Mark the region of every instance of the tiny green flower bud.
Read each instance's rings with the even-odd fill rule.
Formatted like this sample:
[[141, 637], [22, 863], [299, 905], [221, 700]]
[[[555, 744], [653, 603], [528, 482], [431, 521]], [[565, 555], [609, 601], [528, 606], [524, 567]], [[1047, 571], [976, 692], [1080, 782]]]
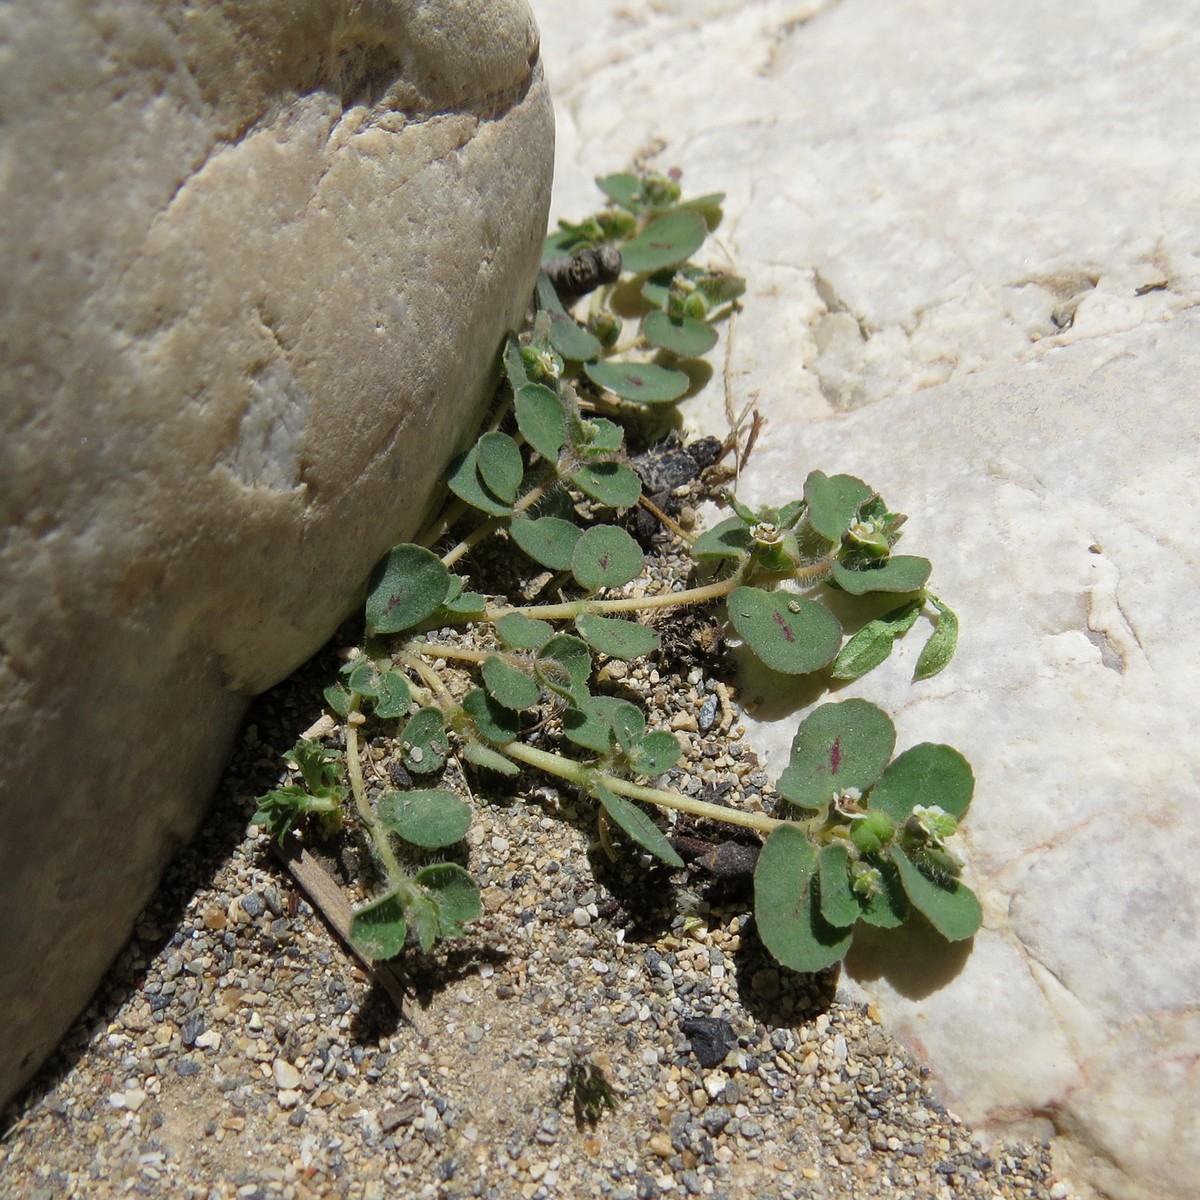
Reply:
[[861, 853], [868, 854], [875, 853], [890, 841], [896, 831], [888, 815], [880, 811], [871, 810], [859, 821], [855, 822], [851, 835], [852, 840]]
[[563, 362], [555, 352], [549, 349], [529, 346], [523, 346], [520, 352], [522, 360], [531, 378], [535, 380], [546, 379], [556, 379], [561, 376], [563, 368]]
[[941, 846], [945, 839], [951, 836], [957, 831], [958, 825], [956, 818], [946, 812], [939, 806], [926, 806], [916, 805], [913, 809], [907, 826], [909, 831], [926, 839], [934, 845]]
[[884, 531], [875, 520], [855, 521], [846, 533], [850, 542], [861, 551], [871, 557], [884, 558], [890, 553], [890, 546]]
[[601, 343], [607, 349], [615, 345], [619, 337], [622, 327], [622, 321], [608, 312], [597, 312], [588, 317], [587, 328]]
[[858, 896], [866, 899], [879, 894], [883, 891], [883, 877], [878, 868], [860, 862], [851, 864], [849, 872], [850, 885], [853, 892]]

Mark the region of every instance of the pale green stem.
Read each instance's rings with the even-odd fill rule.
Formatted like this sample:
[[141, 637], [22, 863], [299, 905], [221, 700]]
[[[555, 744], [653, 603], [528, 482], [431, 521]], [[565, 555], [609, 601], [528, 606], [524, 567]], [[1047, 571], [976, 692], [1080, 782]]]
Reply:
[[581, 600], [540, 606], [488, 607], [483, 614], [484, 619], [493, 622], [506, 615], [514, 614], [550, 620], [572, 619], [584, 614], [597, 615], [677, 607], [705, 603], [727, 596], [741, 583], [740, 577], [735, 576], [711, 584], [678, 592], [663, 593], [657, 595], [606, 600]]
[[418, 892], [399, 862], [390, 844], [388, 833], [379, 822], [371, 807], [366, 791], [359, 754], [357, 727], [352, 718], [359, 713], [359, 697], [353, 694], [345, 730], [346, 762], [352, 793], [360, 820], [369, 832], [374, 851], [384, 869], [391, 890], [398, 891], [402, 904], [407, 904], [418, 897]]
[[697, 817], [748, 828], [767, 834], [788, 823], [762, 814], [748, 813], [697, 800], [675, 793], [620, 779], [556, 754], [518, 742], [512, 742], [499, 748], [503, 754], [586, 789], [601, 784], [619, 795], [690, 814]]
[[496, 651], [480, 651], [448, 644], [423, 642], [412, 642], [409, 647], [410, 653], [423, 655], [428, 657], [460, 660], [475, 663], [480, 663], [495, 655]]
[[[451, 568], [480, 542], [497, 530], [505, 518], [494, 517], [484, 522], [444, 555], [441, 560], [445, 567]], [[521, 514], [545, 496], [547, 489], [546, 484], [538, 484], [517, 501], [513, 507], [513, 515]]]

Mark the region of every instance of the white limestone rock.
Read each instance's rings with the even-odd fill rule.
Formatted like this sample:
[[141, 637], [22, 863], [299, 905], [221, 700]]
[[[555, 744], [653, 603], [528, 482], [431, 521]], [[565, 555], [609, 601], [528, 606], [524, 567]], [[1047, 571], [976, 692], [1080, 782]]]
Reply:
[[406, 0], [161, 4], [137, 0], [51, 0], [0, 10], [0, 179], [3, 183], [0, 493], [0, 723], [7, 755], [0, 836], [0, 1027], [0, 1100], [27, 1078], [85, 1002], [173, 851], [195, 831], [248, 698], [279, 680], [319, 646], [351, 608], [373, 561], [418, 525], [434, 483], [485, 399], [503, 331], [519, 321], [533, 282], [548, 201], [553, 131], [534, 23], [524, 0]]
[[[895, 4], [653, 0], [597, 6], [558, 1], [539, 14], [561, 122], [555, 215], [577, 215], [594, 205], [591, 178], [646, 152], [657, 168], [682, 167], [686, 192], [728, 191], [722, 240], [750, 287], [727, 361], [734, 409], [752, 399], [768, 422], [742, 484], [748, 503], [793, 498], [810, 469], [859, 473], [911, 517], [902, 547], [935, 561], [934, 585], [964, 619], [960, 654], [941, 677], [909, 683], [920, 641], [838, 696], [868, 696], [895, 715], [901, 745], [946, 740], [968, 754], [979, 782], [965, 837], [986, 920], [972, 947], [860, 937], [842, 979], [847, 996], [875, 998], [885, 1020], [934, 1071], [933, 1080], [955, 1112], [990, 1129], [1054, 1134], [1057, 1161], [1072, 1194], [1186, 1198], [1200, 1176], [1198, 1037], [1193, 998], [1200, 986], [1199, 908], [1192, 876], [1200, 844], [1196, 740], [1200, 559], [1191, 519], [1198, 506], [1198, 341], [1200, 166], [1191, 114], [1200, 62], [1190, 14], [1140, 0], [1048, 9], [1029, 0], [994, 6], [903, 0]], [[817, 683], [749, 680], [753, 741], [780, 771], [798, 718], [823, 694]], [[688, 412], [705, 431], [722, 432], [721, 370]]]

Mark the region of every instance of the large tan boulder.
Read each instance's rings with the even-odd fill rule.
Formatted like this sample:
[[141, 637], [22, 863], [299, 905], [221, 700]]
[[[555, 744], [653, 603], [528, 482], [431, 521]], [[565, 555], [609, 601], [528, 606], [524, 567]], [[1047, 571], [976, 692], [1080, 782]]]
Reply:
[[552, 171], [552, 114], [539, 63], [537, 32], [524, 0], [258, 0], [248, 3], [51, 0], [0, 9], [0, 178], [2, 182], [0, 404], [0, 731], [6, 754], [0, 819], [0, 1099], [28, 1078], [87, 999], [171, 855], [199, 823], [249, 697], [278, 681], [318, 647], [349, 609], [373, 561], [417, 526], [435, 481], [484, 401], [503, 332], [519, 320], [533, 281]]

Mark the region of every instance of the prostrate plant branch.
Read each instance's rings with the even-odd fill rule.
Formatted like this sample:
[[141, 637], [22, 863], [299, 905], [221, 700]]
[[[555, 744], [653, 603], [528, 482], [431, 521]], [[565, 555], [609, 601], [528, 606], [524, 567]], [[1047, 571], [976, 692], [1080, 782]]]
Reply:
[[[581, 325], [545, 273], [537, 281], [534, 320], [505, 346], [502, 394], [485, 431], [450, 468], [447, 485], [456, 498], [415, 543], [394, 547], [369, 581], [366, 652], [353, 655], [325, 697], [345, 725], [345, 761], [355, 808], [383, 877], [383, 891], [354, 914], [350, 933], [358, 951], [376, 960], [397, 956], [411, 937], [425, 952], [481, 913], [479, 887], [456, 863], [430, 862], [410, 875], [403, 863], [460, 842], [470, 823], [470, 807], [450, 789], [413, 786], [369, 800], [362, 775], [358, 729], [366, 719], [394, 720], [401, 763], [413, 779], [436, 778], [453, 755], [470, 768], [516, 778], [522, 765], [563, 780], [596, 804], [597, 837], [610, 852], [615, 829], [639, 860], [684, 870], [684, 861], [647, 810], [752, 830], [765, 837], [754, 872], [754, 910], [762, 942], [779, 962], [798, 971], [818, 971], [843, 957], [859, 924], [891, 929], [918, 911], [949, 940], [969, 938], [982, 920], [977, 898], [960, 880], [962, 865], [949, 846], [975, 786], [969, 765], [951, 747], [921, 743], [892, 760], [896, 731], [882, 710], [858, 698], [816, 707], [797, 728], [789, 764], [775, 785], [778, 816], [710, 804], [660, 787], [683, 753], [673, 732], [649, 728], [641, 707], [605, 690], [595, 659], [642, 661], [661, 650], [657, 629], [626, 617], [698, 605], [712, 608], [747, 651], [776, 673], [854, 679], [879, 666], [930, 605], [934, 631], [917, 660], [916, 681], [938, 674], [954, 654], [958, 624], [953, 611], [929, 590], [930, 562], [894, 551], [905, 519], [858, 477], [809, 472], [800, 495], [755, 511], [720, 489], [721, 477], [697, 485], [733, 512], [713, 528], [692, 536], [644, 495], [625, 448], [628, 429], [688, 393], [694, 372], [683, 368], [715, 346], [714, 319], [733, 312], [745, 283], [690, 260], [720, 220], [720, 195], [683, 200], [676, 179], [618, 174], [599, 181], [610, 206], [578, 225], [564, 224], [546, 240], [555, 278], [570, 281], [570, 304], [623, 269], [621, 295], [641, 294], [637, 337], [623, 341], [610, 286], [592, 298]], [[336, 750], [303, 741], [287, 757], [301, 778], [262, 797], [255, 820], [282, 837], [300, 820], [336, 821], [345, 797]], [[511, 546], [574, 597], [556, 603], [509, 605], [474, 590], [452, 568], [502, 530]], [[646, 576], [647, 558], [618, 517], [639, 504], [660, 518], [706, 581], [649, 595], [615, 594]], [[834, 590], [850, 608], [859, 597], [893, 596], [895, 606], [847, 638], [825, 597]], [[465, 644], [425, 639], [427, 631], [457, 628]], [[440, 556], [432, 546], [457, 530], [457, 542]]]

